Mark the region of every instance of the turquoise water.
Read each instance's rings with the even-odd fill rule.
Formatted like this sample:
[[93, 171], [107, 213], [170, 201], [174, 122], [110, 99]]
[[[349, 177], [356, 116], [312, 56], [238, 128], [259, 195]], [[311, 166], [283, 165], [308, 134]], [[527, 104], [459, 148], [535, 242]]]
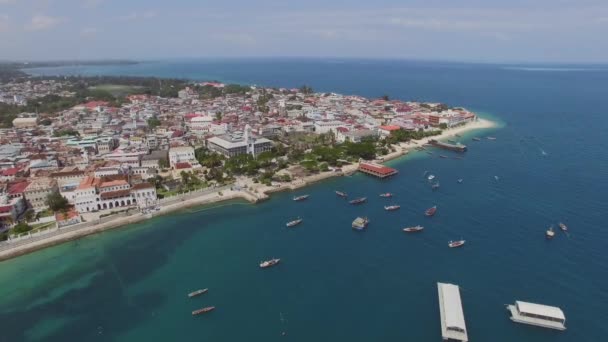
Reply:
[[[293, 193], [274, 194], [271, 200], [254, 206], [239, 202], [186, 211], [58, 246], [0, 264], [0, 341], [148, 341], [171, 340], [264, 341], [440, 341], [436, 281], [459, 283], [471, 341], [601, 341], [608, 332], [608, 291], [605, 217], [608, 212], [608, 155], [604, 133], [608, 123], [604, 102], [608, 72], [598, 67], [570, 67], [566, 70], [507, 69], [501, 66], [388, 61], [248, 60], [150, 63], [145, 65], [82, 69], [78, 72], [185, 76], [291, 87], [306, 83], [318, 90], [445, 102], [474, 109], [501, 121], [500, 129], [470, 134], [462, 140], [470, 147], [463, 160], [441, 159], [418, 153], [390, 163], [401, 171], [397, 177], [383, 181], [361, 175], [330, 180], [295, 193], [310, 193], [310, 200], [298, 204], [290, 200]], [[566, 314], [568, 331], [558, 332], [511, 323], [503, 304], [524, 300], [560, 306]], [[368, 203], [354, 208], [333, 194], [336, 189], [370, 198]], [[553, 241], [544, 240], [545, 228], [562, 220], [571, 228], [568, 235], [559, 232]], [[357, 215], [368, 215], [372, 221], [366, 232], [353, 232], [349, 225]], [[441, 188], [433, 193], [422, 176], [428, 169], [441, 181]], [[189, 311], [207, 305], [217, 305], [216, 311], [203, 317], [192, 318]], [[282, 257], [280, 266], [260, 271], [259, 260]], [[446, 241], [463, 237], [468, 243], [461, 249], [448, 249]], [[186, 293], [205, 286], [211, 290], [204, 296], [188, 300]], [[401, 227], [424, 224], [425, 232], [405, 235]], [[304, 223], [289, 231], [283, 224], [296, 216], [304, 217]], [[402, 205], [401, 211], [387, 213], [382, 207], [389, 202]], [[423, 211], [434, 204], [439, 207], [436, 217], [425, 218]], [[471, 142], [474, 135], [498, 137], [496, 141]], [[72, 73], [70, 68], [37, 70], [46, 73]], [[377, 195], [388, 190], [397, 194], [392, 200], [381, 199]]]

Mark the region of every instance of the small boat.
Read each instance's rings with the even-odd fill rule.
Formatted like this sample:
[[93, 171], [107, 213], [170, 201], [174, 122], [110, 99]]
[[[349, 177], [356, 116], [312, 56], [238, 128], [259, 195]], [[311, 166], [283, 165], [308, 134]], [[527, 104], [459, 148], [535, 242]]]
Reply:
[[430, 217], [434, 215], [435, 215], [435, 214], [437, 210], [437, 206], [434, 206], [430, 208], [425, 211], [425, 215]]
[[457, 241], [449, 241], [448, 245], [450, 248], [454, 248], [463, 246], [464, 245], [466, 241], [464, 240], [459, 240]]
[[420, 151], [425, 150], [425, 148], [420, 146], [419, 146], [415, 148], [416, 150]]
[[209, 306], [211, 307], [206, 307], [196, 310], [192, 311], [192, 314], [193, 316], [207, 313], [214, 310], [216, 308], [213, 306]]
[[361, 204], [365, 202], [366, 202], [367, 198], [365, 197], [360, 197], [362, 198], [357, 198], [353, 200], [349, 201], [349, 204], [355, 205], [357, 204]]
[[403, 229], [404, 232], [409, 232], [407, 233], [414, 232], [419, 232], [423, 230], [425, 228], [417, 224], [417, 226], [410, 227], [404, 228]]
[[460, 160], [464, 159], [462, 158], [464, 157], [457, 156], [455, 157], [453, 157], [453, 159]]
[[429, 181], [434, 179], [435, 177], [435, 176], [431, 174], [431, 176], [430, 174], [427, 178]]
[[499, 179], [499, 177], [498, 176], [494, 176], [495, 180], [498, 181]]
[[496, 137], [494, 137], [488, 136], [487, 139], [490, 140], [496, 140]]
[[481, 139], [476, 137], [472, 138], [473, 141], [481, 141]]
[[431, 188], [433, 189], [431, 190], [435, 190], [437, 189], [441, 186], [440, 185], [437, 181], [437, 183], [433, 184]]
[[305, 200], [310, 196], [308, 195], [300, 195], [302, 196], [293, 197], [293, 200], [296, 201], [301, 201]]
[[552, 239], [554, 237], [555, 233], [553, 229], [553, 227], [550, 227], [546, 232], [546, 238], [548, 239]]
[[461, 135], [459, 134], [455, 134], [456, 137], [461, 137]]
[[432, 155], [433, 155], [433, 152], [427, 151], [426, 152], [427, 154]]
[[274, 266], [280, 262], [280, 259], [276, 258], [273, 259], [265, 261], [262, 261], [259, 266], [261, 267], [259, 268], [266, 268]]
[[335, 191], [336, 195], [340, 197], [345, 198], [347, 197], [347, 193], [339, 191]]
[[447, 141], [451, 143], [455, 144], [458, 143], [454, 140], [452, 140], [448, 139]]
[[287, 223], [286, 222], [286, 227], [293, 227], [301, 223], [302, 221], [303, 223], [303, 219], [299, 218], [294, 220], [293, 220]]
[[400, 205], [392, 205], [388, 206], [384, 206], [384, 209], [387, 211], [391, 211], [398, 210], [400, 207]]
[[201, 295], [209, 291], [208, 290], [207, 288], [203, 289], [200, 289], [189, 293], [188, 296], [189, 297], [191, 298], [197, 296]]
[[449, 157], [444, 155], [439, 155], [440, 158], [446, 159]]
[[385, 198], [389, 198], [393, 196], [393, 194], [391, 193], [383, 193], [378, 196]]
[[366, 217], [357, 217], [352, 223], [352, 228], [356, 230], [362, 230], [366, 228], [369, 222], [369, 219]]
[[558, 225], [562, 231], [566, 232], [567, 230], [568, 232], [568, 227], [563, 223], [561, 221]]

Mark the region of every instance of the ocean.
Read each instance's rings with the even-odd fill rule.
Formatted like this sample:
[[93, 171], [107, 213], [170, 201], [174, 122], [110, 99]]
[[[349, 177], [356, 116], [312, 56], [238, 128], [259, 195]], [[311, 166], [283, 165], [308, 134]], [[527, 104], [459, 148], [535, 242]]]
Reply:
[[[505, 65], [377, 60], [276, 59], [151, 61], [139, 65], [70, 67], [30, 69], [31, 74], [137, 75], [186, 78], [285, 87], [311, 86], [318, 91], [437, 102], [466, 107], [500, 123], [498, 128], [470, 133], [458, 139], [470, 147], [461, 160], [416, 153], [388, 163], [399, 170], [398, 176], [382, 181], [362, 174], [328, 180], [296, 192], [274, 194], [269, 201], [253, 205], [238, 201], [191, 209], [89, 237], [0, 263], [0, 341], [348, 341], [441, 341], [436, 282], [459, 284], [470, 341], [577, 341], [602, 341], [608, 333], [608, 264], [606, 218], [608, 211], [608, 154], [605, 133], [608, 123], [605, 101], [608, 70], [605, 66]], [[558, 306], [565, 311], [567, 330], [562, 332], [512, 323], [504, 306], [519, 300]], [[368, 196], [368, 203], [353, 207], [335, 195], [334, 190], [346, 191], [352, 196]], [[356, 216], [367, 216], [372, 220], [367, 230], [358, 233], [349, 227]], [[427, 171], [435, 175], [442, 186], [433, 193], [423, 175]], [[191, 317], [191, 310], [214, 304], [216, 311], [201, 317]], [[274, 257], [283, 259], [277, 267], [261, 270], [258, 262]], [[403, 234], [401, 228], [419, 224], [426, 228], [419, 234]], [[467, 241], [463, 248], [449, 249], [447, 241], [462, 238]], [[209, 287], [209, 293], [189, 300], [187, 292]], [[557, 236], [549, 242], [543, 234], [550, 225], [555, 225]], [[284, 224], [299, 215], [305, 222], [288, 230]], [[425, 208], [438, 205], [437, 216], [424, 217]], [[401, 204], [399, 212], [385, 212], [383, 205]], [[292, 195], [311, 194], [308, 201], [293, 202]], [[569, 225], [569, 234], [558, 230], [556, 224], [561, 221]], [[390, 201], [377, 196], [387, 190], [396, 194]], [[496, 140], [471, 141], [471, 137], [492, 135]]]

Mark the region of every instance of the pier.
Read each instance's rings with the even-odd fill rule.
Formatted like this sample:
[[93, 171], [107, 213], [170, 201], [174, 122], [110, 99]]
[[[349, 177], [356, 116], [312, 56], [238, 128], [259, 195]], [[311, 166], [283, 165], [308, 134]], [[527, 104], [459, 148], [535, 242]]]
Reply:
[[467, 146], [462, 144], [453, 144], [441, 142], [434, 139], [430, 139], [428, 143], [429, 144], [436, 147], [448, 150], [459, 152], [463, 152], [467, 151]]
[[466, 328], [460, 295], [459, 288], [457, 285], [444, 283], [437, 283], [438, 291], [440, 314], [442, 336], [443, 340], [458, 341], [468, 342], [468, 336]]
[[381, 178], [385, 178], [394, 175], [398, 173], [398, 170], [379, 164], [368, 162], [360, 162], [358, 170], [364, 173]]

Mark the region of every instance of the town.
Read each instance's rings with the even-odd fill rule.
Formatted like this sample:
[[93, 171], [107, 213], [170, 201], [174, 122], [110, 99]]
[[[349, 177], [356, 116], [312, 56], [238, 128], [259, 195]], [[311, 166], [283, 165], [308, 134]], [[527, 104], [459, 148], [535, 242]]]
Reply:
[[330, 93], [319, 93], [307, 86], [295, 89], [285, 89], [206, 82], [184, 82], [170, 93], [153, 94], [137, 86], [101, 85], [84, 89], [73, 79], [24, 78], [0, 83], [0, 112], [5, 127], [0, 129], [0, 230], [3, 240], [13, 240], [43, 230], [63, 228], [127, 212], [145, 214], [160, 209], [163, 199], [174, 198], [190, 193], [221, 188], [242, 189], [259, 198], [271, 190], [297, 184], [311, 176], [341, 172], [349, 166], [355, 170], [360, 160], [380, 162], [407, 153], [412, 141], [438, 135], [444, 130], [476, 121], [478, 116], [463, 108], [451, 108], [443, 104], [398, 101], [385, 96], [374, 99]]

